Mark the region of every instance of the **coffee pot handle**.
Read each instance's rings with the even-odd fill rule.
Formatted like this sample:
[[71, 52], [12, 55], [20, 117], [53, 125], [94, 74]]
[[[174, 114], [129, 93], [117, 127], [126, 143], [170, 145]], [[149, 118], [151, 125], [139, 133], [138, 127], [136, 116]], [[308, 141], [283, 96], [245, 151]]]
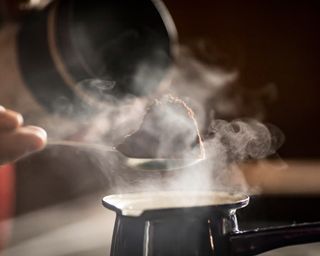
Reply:
[[242, 231], [235, 233], [230, 236], [231, 251], [230, 255], [237, 256], [245, 256], [256, 255], [260, 253], [281, 247], [292, 245], [316, 242], [320, 241], [320, 222], [310, 223], [296, 224], [288, 226], [284, 226], [267, 228], [255, 229], [257, 230]]

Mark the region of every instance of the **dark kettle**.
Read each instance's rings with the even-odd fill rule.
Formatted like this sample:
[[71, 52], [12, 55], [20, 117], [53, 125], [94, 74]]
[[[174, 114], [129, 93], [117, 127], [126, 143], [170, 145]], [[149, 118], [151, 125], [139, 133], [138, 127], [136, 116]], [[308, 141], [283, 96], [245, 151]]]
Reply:
[[[312, 223], [289, 226], [275, 227], [245, 231], [239, 231], [236, 215], [236, 210], [246, 206], [249, 202], [249, 196], [236, 194], [233, 202], [223, 202], [213, 205], [201, 205], [189, 207], [150, 208], [140, 212], [134, 212], [130, 206], [124, 210], [122, 201], [129, 197], [134, 197], [135, 204], [140, 204], [146, 199], [142, 196], [138, 197], [134, 194], [114, 195], [105, 197], [103, 201], [104, 206], [116, 212], [117, 214], [114, 229], [111, 251], [111, 256], [123, 256], [127, 255], [138, 256], [232, 256], [246, 256], [255, 255], [273, 249], [289, 245], [299, 244], [320, 241], [320, 223]], [[186, 198], [190, 197], [190, 193], [184, 191]], [[165, 201], [172, 200], [167, 195]], [[127, 210], [134, 214], [127, 214]], [[157, 199], [153, 202], [157, 205]]]
[[23, 21], [17, 37], [18, 51], [18, 60], [23, 80], [37, 101], [50, 112], [57, 111], [56, 104], [58, 99], [62, 97], [72, 106], [73, 112], [68, 108], [58, 110], [72, 116], [79, 112], [94, 110], [110, 96], [120, 98], [126, 95], [147, 95], [155, 92], [167, 74], [172, 62], [174, 47], [176, 40], [175, 28], [170, 16], [162, 2], [158, 0], [119, 0], [97, 1], [56, 0], [44, 9], [31, 12]]

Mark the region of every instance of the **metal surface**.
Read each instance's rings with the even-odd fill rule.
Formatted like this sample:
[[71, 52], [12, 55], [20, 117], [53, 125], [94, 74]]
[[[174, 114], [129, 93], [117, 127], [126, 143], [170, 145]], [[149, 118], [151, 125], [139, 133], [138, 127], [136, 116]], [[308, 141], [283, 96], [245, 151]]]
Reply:
[[63, 140], [49, 140], [48, 143], [49, 146], [67, 146], [84, 148], [88, 149], [108, 152], [112, 151], [118, 153], [119, 157], [123, 164], [127, 165], [128, 169], [134, 169], [142, 171], [165, 171], [182, 170], [185, 168], [190, 167], [199, 163], [205, 159], [166, 159], [138, 158], [134, 158], [128, 157], [123, 154], [115, 149], [114, 147], [96, 143], [89, 143], [73, 141]]

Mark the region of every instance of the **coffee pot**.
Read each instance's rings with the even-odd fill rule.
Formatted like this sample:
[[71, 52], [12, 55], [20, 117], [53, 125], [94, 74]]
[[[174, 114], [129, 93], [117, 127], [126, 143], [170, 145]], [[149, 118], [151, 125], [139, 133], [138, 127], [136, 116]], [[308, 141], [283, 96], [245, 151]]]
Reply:
[[[170, 15], [161, 0], [141, 0], [137, 1], [125, 0], [98, 1], [54, 0], [42, 9], [34, 9], [25, 13], [17, 23], [4, 23], [0, 35], [0, 42], [3, 58], [2, 78], [6, 84], [10, 85], [12, 90], [21, 94], [20, 99], [28, 98], [28, 102], [23, 104], [29, 108], [30, 104], [37, 108], [42, 107], [44, 113], [49, 115], [53, 113], [71, 118], [97, 112], [110, 98], [119, 99], [128, 96], [143, 96], [156, 93], [160, 90], [169, 73], [173, 58], [176, 41], [176, 31]], [[8, 107], [9, 103], [2, 101]]]
[[[116, 212], [111, 251], [111, 256], [165, 256], [246, 256], [255, 255], [273, 249], [289, 245], [300, 244], [320, 241], [320, 223], [311, 223], [242, 231], [238, 227], [236, 213], [237, 209], [244, 207], [249, 204], [249, 196], [242, 194], [235, 194], [218, 191], [205, 192], [171, 191], [164, 193], [160, 192], [135, 194], [125, 194], [106, 196], [103, 200], [103, 205], [107, 208]], [[214, 200], [217, 196], [220, 200]], [[180, 198], [184, 199], [181, 204]]]

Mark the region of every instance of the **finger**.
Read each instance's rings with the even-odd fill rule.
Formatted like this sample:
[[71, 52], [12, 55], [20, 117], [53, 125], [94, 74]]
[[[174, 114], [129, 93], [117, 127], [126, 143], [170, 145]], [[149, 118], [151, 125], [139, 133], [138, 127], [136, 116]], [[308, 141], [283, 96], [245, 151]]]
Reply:
[[11, 130], [15, 129], [23, 124], [23, 119], [22, 115], [14, 111], [3, 108], [5, 107], [0, 106], [0, 130]]
[[33, 152], [37, 151], [41, 149], [45, 146], [47, 137], [46, 132], [42, 128], [31, 126], [25, 127], [20, 127], [13, 131], [7, 132], [2, 132], [0, 135], [0, 164], [11, 161], [14, 161], [21, 157], [25, 156]]

